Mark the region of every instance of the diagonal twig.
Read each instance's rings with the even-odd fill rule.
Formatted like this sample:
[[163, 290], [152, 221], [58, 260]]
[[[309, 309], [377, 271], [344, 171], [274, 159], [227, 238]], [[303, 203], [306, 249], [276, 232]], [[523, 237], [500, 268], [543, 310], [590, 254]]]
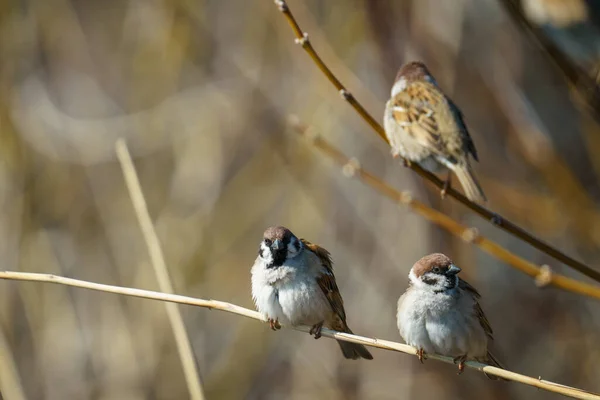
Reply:
[[306, 137], [313, 146], [343, 168], [344, 174], [349, 177], [355, 177], [378, 192], [401, 205], [405, 205], [413, 211], [435, 224], [466, 241], [474, 244], [483, 250], [514, 268], [534, 278], [537, 285], [542, 286], [551, 285], [568, 291], [587, 296], [600, 300], [600, 287], [584, 283], [552, 272], [548, 266], [541, 267], [518, 256], [491, 240], [479, 234], [475, 228], [465, 226], [443, 213], [432, 208], [417, 200], [413, 199], [410, 193], [406, 191], [399, 191], [387, 184], [379, 178], [362, 168], [357, 160], [348, 157], [313, 131], [291, 117], [291, 123], [296, 131]]
[[[227, 312], [262, 321], [266, 321], [265, 317], [260, 313], [230, 303], [214, 300], [207, 300], [178, 295], [146, 290], [95, 283], [48, 274], [5, 271], [0, 271], [0, 279], [52, 283], [129, 296], [208, 308]], [[548, 391], [561, 394], [572, 398], [590, 400], [600, 400], [600, 395], [576, 388], [563, 385], [542, 379], [541, 377], [535, 378], [474, 361], [469, 361], [464, 364], [470, 368], [495, 376]], [[356, 343], [387, 350], [399, 352], [416, 356], [417, 352], [414, 347], [401, 343], [334, 331], [323, 327], [321, 336]], [[453, 358], [432, 354], [427, 354], [427, 358], [450, 364], [454, 364]], [[293, 326], [292, 329], [308, 333], [311, 328], [307, 326]]]
[[[116, 151], [123, 173], [128, 191], [149, 252], [151, 263], [154, 269], [160, 290], [167, 293], [174, 293], [173, 286], [170, 279], [160, 244], [152, 223], [133, 162], [124, 139], [119, 139], [116, 144]], [[167, 314], [174, 335], [191, 400], [204, 400], [204, 395], [199, 373], [191, 344], [187, 334], [181, 313], [176, 304], [165, 303]]]
[[[449, 187], [445, 193], [494, 225], [504, 230], [588, 277], [600, 283], [600, 272], [579, 261], [578, 261], [536, 237], [502, 216], [468, 199], [454, 188]], [[383, 127], [372, 117], [354, 96], [350, 93], [318, 55], [308, 38], [308, 34], [301, 29], [290, 10], [285, 0], [275, 0], [275, 3], [290, 25], [296, 37], [295, 42], [301, 46], [313, 61], [344, 98], [378, 135], [382, 139], [388, 143]], [[422, 168], [416, 163], [411, 163], [408, 167], [425, 179], [432, 183], [440, 189], [444, 188], [445, 182], [432, 173]]]

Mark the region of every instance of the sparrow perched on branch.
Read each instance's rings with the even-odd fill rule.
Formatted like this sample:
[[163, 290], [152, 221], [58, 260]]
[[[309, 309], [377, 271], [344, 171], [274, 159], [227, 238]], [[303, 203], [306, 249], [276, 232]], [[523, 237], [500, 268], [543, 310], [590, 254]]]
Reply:
[[[252, 296], [258, 311], [265, 314], [273, 330], [280, 329], [280, 323], [295, 325], [307, 325], [312, 326], [310, 333], [318, 339], [321, 335], [322, 326], [341, 332], [352, 333], [347, 324], [342, 298], [336, 283], [332, 267], [332, 261], [328, 251], [303, 239], [299, 239], [287, 228], [280, 226], [268, 228], [260, 245], [257, 258], [252, 268]], [[345, 358], [352, 359], [373, 359], [372, 355], [363, 345], [342, 341], [337, 341]]]
[[401, 156], [409, 163], [416, 162], [426, 169], [436, 172], [447, 168], [448, 174], [442, 193], [443, 197], [450, 184], [450, 171], [455, 172], [469, 200], [481, 203], [487, 200], [475, 176], [469, 161], [469, 155], [478, 160], [477, 153], [459, 109], [441, 90], [425, 65], [420, 62], [410, 62], [400, 68], [391, 91], [391, 98], [386, 104], [384, 119], [385, 132], [391, 146], [394, 157]]
[[489, 342], [493, 340], [492, 329], [478, 301], [480, 294], [470, 285], [456, 275], [462, 270], [443, 254], [437, 253], [425, 256], [415, 263], [409, 274], [409, 287], [399, 299], [398, 304], [397, 321], [400, 334], [406, 343], [418, 349], [419, 359], [422, 363], [424, 353], [433, 353], [451, 357], [458, 363], [459, 374], [463, 372], [465, 360], [474, 360], [503, 368], [488, 349]]

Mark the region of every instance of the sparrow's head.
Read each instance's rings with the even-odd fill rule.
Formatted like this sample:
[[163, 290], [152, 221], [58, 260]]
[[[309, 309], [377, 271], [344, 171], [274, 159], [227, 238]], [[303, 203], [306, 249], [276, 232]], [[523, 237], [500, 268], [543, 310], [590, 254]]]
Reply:
[[391, 92], [393, 98], [398, 93], [404, 90], [410, 83], [418, 81], [426, 81], [435, 84], [437, 83], [429, 71], [425, 64], [419, 61], [414, 61], [405, 64], [399, 69]]
[[287, 259], [291, 259], [297, 256], [303, 249], [303, 244], [290, 230], [282, 226], [274, 226], [268, 228], [264, 233], [262, 242], [261, 242], [258, 253], [260, 258], [266, 262], [268, 268], [275, 268], [281, 266]]
[[417, 261], [412, 268], [409, 274], [409, 280], [412, 285], [418, 288], [432, 291], [437, 293], [442, 292], [456, 288], [460, 282], [457, 274], [462, 270], [454, 264], [451, 259], [445, 255], [440, 253], [435, 253], [426, 256]]

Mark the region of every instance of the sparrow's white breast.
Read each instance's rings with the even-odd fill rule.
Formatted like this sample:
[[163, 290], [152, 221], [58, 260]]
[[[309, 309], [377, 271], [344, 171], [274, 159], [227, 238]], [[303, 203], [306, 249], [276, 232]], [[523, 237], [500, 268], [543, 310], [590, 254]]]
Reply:
[[278, 319], [282, 324], [303, 325], [313, 325], [319, 322], [331, 319], [331, 308], [316, 279], [322, 268], [318, 259], [312, 252], [304, 251], [294, 258], [285, 262], [282, 266], [275, 268], [266, 268], [266, 264], [258, 257], [252, 269], [252, 292], [255, 303], [259, 312], [266, 314], [269, 318]]
[[424, 349], [425, 351], [455, 357], [467, 355], [471, 358], [484, 358], [487, 353], [487, 337], [473, 310], [475, 299], [461, 290], [450, 294], [433, 292], [412, 287], [398, 300], [398, 327], [401, 335], [407, 343], [415, 347]]

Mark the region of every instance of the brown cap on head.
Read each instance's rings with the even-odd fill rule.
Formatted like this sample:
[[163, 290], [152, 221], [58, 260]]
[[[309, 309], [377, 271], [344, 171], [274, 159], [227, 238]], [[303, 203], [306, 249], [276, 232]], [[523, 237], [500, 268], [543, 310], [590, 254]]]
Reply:
[[264, 238], [267, 239], [273, 240], [273, 241], [278, 239], [284, 242], [288, 239], [293, 235], [291, 231], [285, 227], [281, 226], [273, 226], [266, 229], [264, 233]]
[[396, 77], [396, 82], [402, 77], [408, 81], [414, 81], [423, 79], [426, 76], [431, 76], [431, 74], [425, 65], [425, 64], [419, 61], [415, 61], [404, 64], [399, 70]]
[[445, 255], [441, 253], [434, 253], [423, 257], [415, 263], [412, 268], [414, 275], [418, 278], [426, 273], [432, 271], [433, 267], [438, 267], [443, 270], [447, 269], [453, 263], [451, 259]]

